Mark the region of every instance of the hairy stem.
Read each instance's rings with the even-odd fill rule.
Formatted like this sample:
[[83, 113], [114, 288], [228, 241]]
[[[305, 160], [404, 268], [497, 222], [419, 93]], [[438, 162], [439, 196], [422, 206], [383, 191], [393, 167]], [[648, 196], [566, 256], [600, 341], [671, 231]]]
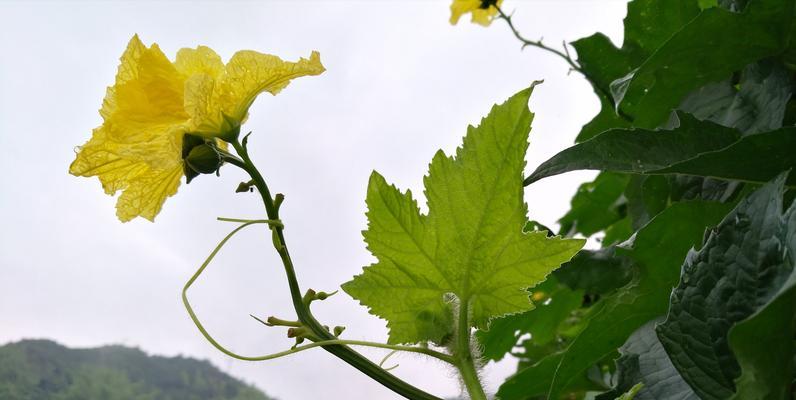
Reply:
[[471, 400], [486, 400], [487, 398], [479, 378], [471, 348], [471, 330], [470, 326], [468, 304], [466, 301], [462, 301], [459, 307], [458, 329], [457, 329], [454, 355], [462, 380]]
[[[368, 359], [344, 344], [323, 344], [323, 348], [396, 393], [406, 398], [416, 400], [441, 400], [441, 399], [417, 388], [389, 373]], [[337, 340], [337, 338], [315, 319], [310, 310], [308, 305], [304, 303], [294, 267], [284, 238], [283, 227], [271, 225], [274, 246], [282, 261], [289, 286], [292, 302], [298, 318], [321, 342]], [[248, 154], [246, 147], [236, 140], [232, 145], [240, 157], [240, 163], [233, 159], [229, 162], [242, 168], [249, 174], [260, 194], [269, 220], [279, 220], [279, 210], [272, 197], [264, 179], [252, 162]]]

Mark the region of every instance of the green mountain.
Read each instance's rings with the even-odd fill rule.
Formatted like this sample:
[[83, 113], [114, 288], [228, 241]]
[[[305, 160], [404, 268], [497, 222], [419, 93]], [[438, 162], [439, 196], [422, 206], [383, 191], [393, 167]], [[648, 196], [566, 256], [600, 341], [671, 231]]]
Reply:
[[47, 340], [25, 340], [0, 346], [0, 399], [7, 400], [213, 400], [267, 400], [271, 399], [260, 391], [222, 372], [208, 362], [184, 357], [169, 357], [149, 356], [140, 350], [121, 346], [110, 346], [88, 349], [71, 349]]

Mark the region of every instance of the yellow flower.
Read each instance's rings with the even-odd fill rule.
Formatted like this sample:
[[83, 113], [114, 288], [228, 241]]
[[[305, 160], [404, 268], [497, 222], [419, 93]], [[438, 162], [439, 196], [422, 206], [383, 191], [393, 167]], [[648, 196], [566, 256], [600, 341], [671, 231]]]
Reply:
[[494, 0], [454, 0], [450, 7], [451, 11], [450, 24], [456, 25], [461, 16], [467, 13], [472, 13], [471, 22], [486, 26], [490, 25], [494, 17], [498, 12], [497, 8], [490, 4], [494, 3], [499, 7], [503, 0], [497, 0], [495, 3]]
[[139, 216], [153, 221], [167, 197], [175, 194], [183, 174], [182, 143], [186, 132], [217, 141], [222, 149], [225, 143], [213, 138], [222, 137], [236, 130], [245, 121], [249, 108], [260, 93], [267, 92], [275, 95], [289, 83], [291, 79], [307, 75], [318, 75], [325, 70], [316, 51], [307, 59], [301, 59], [297, 62], [286, 62], [275, 56], [251, 51], [238, 51], [225, 66], [218, 55], [208, 47], [200, 46], [195, 49], [180, 49], [173, 64], [154, 43], [148, 49], [135, 34], [121, 58], [114, 86], [108, 88], [100, 112], [104, 124], [94, 129], [91, 139], [80, 148], [68, 172], [77, 176], [97, 176], [107, 194], [112, 195], [121, 190], [116, 206], [118, 219], [125, 222]]

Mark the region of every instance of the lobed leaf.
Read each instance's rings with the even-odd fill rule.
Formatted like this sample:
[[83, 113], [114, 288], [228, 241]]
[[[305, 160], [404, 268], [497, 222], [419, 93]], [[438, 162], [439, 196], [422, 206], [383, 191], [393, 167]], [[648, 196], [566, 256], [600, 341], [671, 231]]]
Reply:
[[545, 280], [551, 271], [570, 259], [583, 245], [583, 240], [550, 238], [542, 231], [523, 233], [523, 227], [527, 220], [527, 207], [523, 198], [522, 177], [532, 114], [527, 106], [532, 88], [517, 93], [503, 104], [495, 106], [479, 127], [469, 127], [462, 146], [452, 158], [439, 151], [431, 162], [429, 175], [424, 179], [429, 212], [422, 216], [410, 192], [402, 193], [374, 171], [370, 180], [367, 197], [369, 226], [364, 235], [369, 249], [379, 260], [343, 286], [343, 290], [370, 308], [371, 312], [388, 321], [390, 344], [427, 341], [442, 342], [451, 332], [453, 321], [451, 300], [468, 305], [471, 325], [484, 330], [492, 318], [533, 309], [527, 289]]

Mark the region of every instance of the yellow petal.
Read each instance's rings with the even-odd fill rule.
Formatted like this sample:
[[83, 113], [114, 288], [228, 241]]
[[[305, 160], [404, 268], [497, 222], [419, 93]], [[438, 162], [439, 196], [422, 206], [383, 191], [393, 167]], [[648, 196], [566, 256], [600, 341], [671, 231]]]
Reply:
[[[451, 11], [450, 23], [454, 25], [457, 23], [461, 16], [467, 13], [471, 13], [471, 22], [484, 26], [489, 26], [494, 18], [498, 13], [497, 7], [490, 6], [486, 9], [482, 8], [482, 0], [454, 0], [450, 7]], [[498, 0], [496, 3], [499, 8], [502, 3], [502, 0]]]
[[184, 77], [166, 57], [155, 44], [148, 48], [134, 35], [121, 58], [115, 85], [108, 89], [100, 112], [104, 120], [103, 125], [93, 131], [91, 139], [81, 148], [70, 168], [70, 173], [80, 176], [97, 176], [107, 194], [114, 194], [119, 190], [123, 191], [117, 204], [119, 218], [126, 221], [139, 215], [152, 220], [160, 209], [166, 197], [174, 193], [182, 175], [181, 144], [189, 118], [184, 108]]
[[154, 221], [155, 216], [159, 213], [165, 200], [176, 193], [183, 175], [183, 168], [179, 166], [174, 168], [158, 170], [149, 169], [130, 180], [128, 186], [119, 198], [116, 205], [117, 216], [121, 221], [126, 222], [138, 216]]
[[98, 128], [89, 142], [81, 148], [69, 171], [73, 175], [86, 177], [97, 176], [107, 194], [112, 195], [121, 190], [122, 194], [117, 201], [117, 216], [125, 222], [139, 215], [152, 220], [160, 210], [166, 198], [176, 193], [182, 173], [182, 161], [178, 158], [165, 168], [154, 168], [147, 162], [125, 153], [130, 146], [108, 141], [102, 128]]
[[454, 0], [450, 7], [451, 12], [450, 23], [453, 25], [457, 24], [462, 15], [477, 9], [480, 7], [481, 1], [479, 0]]
[[313, 50], [309, 59], [302, 58], [297, 62], [285, 62], [276, 56], [250, 51], [240, 51], [235, 53], [226, 66], [226, 73], [217, 92], [219, 101], [224, 113], [236, 121], [243, 121], [256, 96], [265, 91], [275, 95], [289, 84], [292, 79], [303, 76], [320, 74], [326, 70], [321, 63], [319, 53]]
[[214, 51], [208, 47], [199, 45], [196, 49], [184, 48], [178, 51], [174, 65], [177, 70], [187, 78], [195, 74], [206, 74], [213, 78], [219, 77], [224, 71], [224, 65], [219, 55]]

